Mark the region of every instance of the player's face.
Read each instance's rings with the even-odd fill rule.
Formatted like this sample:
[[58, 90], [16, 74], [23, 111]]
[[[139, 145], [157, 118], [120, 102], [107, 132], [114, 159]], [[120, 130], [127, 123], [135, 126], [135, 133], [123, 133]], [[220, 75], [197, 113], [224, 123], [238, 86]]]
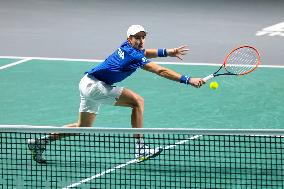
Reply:
[[128, 39], [128, 41], [131, 45], [132, 46], [137, 49], [142, 50], [144, 49], [144, 46], [146, 34], [145, 32], [140, 32], [134, 35], [135, 36], [130, 36]]

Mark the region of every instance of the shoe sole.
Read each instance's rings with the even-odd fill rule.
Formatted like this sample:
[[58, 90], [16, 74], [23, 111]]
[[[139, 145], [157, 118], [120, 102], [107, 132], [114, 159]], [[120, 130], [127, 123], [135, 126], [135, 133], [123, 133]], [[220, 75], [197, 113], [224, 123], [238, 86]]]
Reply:
[[150, 154], [146, 156], [139, 157], [138, 160], [139, 162], [143, 162], [154, 158], [161, 154], [162, 153], [164, 149], [163, 148], [159, 148], [159, 151], [153, 154]]

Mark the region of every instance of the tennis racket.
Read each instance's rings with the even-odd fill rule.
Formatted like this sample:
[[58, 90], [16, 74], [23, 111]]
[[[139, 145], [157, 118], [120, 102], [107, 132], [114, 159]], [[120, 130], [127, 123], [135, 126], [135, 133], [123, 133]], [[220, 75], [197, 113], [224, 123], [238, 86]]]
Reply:
[[[217, 76], [226, 75], [231, 75], [240, 76], [245, 75], [252, 72], [253, 71], [260, 65], [260, 55], [257, 49], [251, 46], [245, 45], [234, 49], [227, 55], [224, 61], [224, 62], [216, 72], [202, 79], [205, 82]], [[224, 72], [222, 73], [217, 73], [223, 68], [224, 68]]]

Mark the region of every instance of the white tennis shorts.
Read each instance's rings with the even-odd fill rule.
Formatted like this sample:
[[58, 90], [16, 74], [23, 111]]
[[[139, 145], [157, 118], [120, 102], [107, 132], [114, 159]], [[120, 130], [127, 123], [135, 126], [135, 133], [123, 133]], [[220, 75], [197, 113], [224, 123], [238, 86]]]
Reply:
[[103, 104], [114, 105], [117, 100], [121, 94], [123, 89], [123, 87], [119, 87], [113, 86], [108, 85], [102, 81], [98, 80], [95, 78], [91, 76], [85, 75], [81, 80], [79, 84], [80, 97], [81, 97], [79, 112], [86, 112], [98, 114], [101, 105]]

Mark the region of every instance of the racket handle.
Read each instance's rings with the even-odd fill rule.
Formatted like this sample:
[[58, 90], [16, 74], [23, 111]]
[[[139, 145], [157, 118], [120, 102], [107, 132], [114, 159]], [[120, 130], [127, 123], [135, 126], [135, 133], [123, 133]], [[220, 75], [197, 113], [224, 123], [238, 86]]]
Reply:
[[209, 75], [201, 80], [205, 81], [203, 82], [206, 82], [214, 77], [214, 75], [212, 74], [210, 75]]

